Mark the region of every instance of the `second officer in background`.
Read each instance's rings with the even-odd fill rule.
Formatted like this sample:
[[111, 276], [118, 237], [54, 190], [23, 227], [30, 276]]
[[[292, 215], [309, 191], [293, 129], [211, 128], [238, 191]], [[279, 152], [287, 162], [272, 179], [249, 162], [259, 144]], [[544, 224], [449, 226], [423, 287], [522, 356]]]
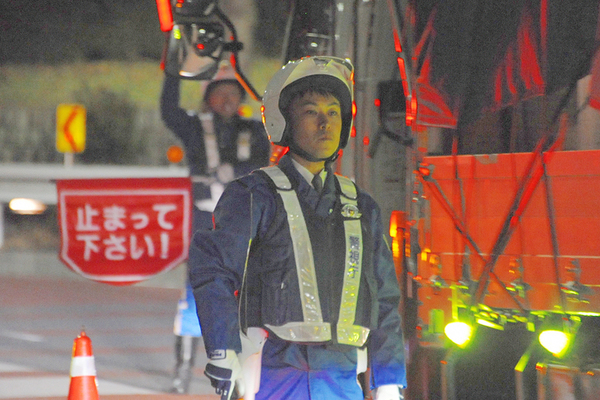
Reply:
[[[189, 111], [180, 107], [180, 77], [165, 74], [160, 104], [162, 118], [165, 124], [182, 141], [193, 185], [194, 210], [193, 215], [193, 232], [199, 229], [210, 229], [212, 225], [212, 212], [226, 184], [235, 179], [268, 164], [270, 155], [270, 144], [265, 134], [263, 125], [260, 121], [243, 118], [238, 113], [241, 104], [245, 97], [245, 90], [236, 79], [232, 66], [226, 62], [222, 62], [216, 75], [211, 82], [203, 81], [204, 91], [202, 106], [200, 112]], [[190, 287], [187, 283], [179, 302], [174, 327], [176, 364], [172, 391], [176, 393], [188, 393], [197, 346], [201, 333], [192, 292]]]

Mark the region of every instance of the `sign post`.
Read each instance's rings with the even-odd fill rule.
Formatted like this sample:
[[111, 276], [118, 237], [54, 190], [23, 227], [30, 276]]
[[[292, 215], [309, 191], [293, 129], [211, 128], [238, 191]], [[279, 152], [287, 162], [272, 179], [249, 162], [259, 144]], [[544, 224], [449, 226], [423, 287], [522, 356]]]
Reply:
[[81, 179], [57, 181], [58, 199], [58, 212], [61, 240], [60, 259], [73, 271], [91, 280], [116, 285], [127, 285], [146, 280], [175, 267], [187, 259], [191, 234], [191, 215], [192, 211], [191, 184], [189, 178], [134, 178], [130, 179]]

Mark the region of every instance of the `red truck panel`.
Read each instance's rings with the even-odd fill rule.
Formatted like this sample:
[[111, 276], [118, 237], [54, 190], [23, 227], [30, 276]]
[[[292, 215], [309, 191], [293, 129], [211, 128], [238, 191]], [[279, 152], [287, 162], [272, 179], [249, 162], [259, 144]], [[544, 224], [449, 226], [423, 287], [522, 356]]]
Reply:
[[[564, 285], [586, 285], [581, 292], [565, 295], [567, 312], [600, 312], [600, 150], [587, 151], [563, 151], [554, 153], [547, 165], [558, 246], [559, 282]], [[510, 154], [425, 157], [424, 162], [430, 165], [431, 178], [436, 181], [450, 204], [458, 215], [462, 215], [461, 207], [460, 184], [464, 197], [464, 223], [469, 233], [487, 260], [501, 230], [520, 183], [532, 159], [532, 153], [514, 153]], [[523, 266], [522, 280], [530, 289], [520, 298], [525, 308], [534, 310], [557, 311], [556, 307], [560, 302], [560, 293], [556, 281], [550, 222], [546, 198], [546, 188], [542, 179], [536, 187], [509, 242], [492, 270], [507, 287], [518, 281], [519, 269], [514, 267], [519, 259]], [[478, 280], [485, 263], [471, 251], [470, 256], [465, 256], [466, 242], [437, 198], [426, 188], [424, 194], [426, 198], [423, 216], [419, 223], [421, 249], [435, 255], [420, 257], [419, 274], [422, 278], [420, 317], [426, 322], [430, 308], [441, 308], [448, 314], [451, 306], [446, 303], [451, 295], [449, 290], [434, 290], [428, 281], [431, 277], [440, 276], [446, 285], [455, 285], [461, 280], [463, 260], [470, 263], [472, 280]], [[490, 307], [516, 308], [515, 303], [499, 284], [492, 279], [483, 302]], [[579, 262], [580, 272], [573, 268]]]

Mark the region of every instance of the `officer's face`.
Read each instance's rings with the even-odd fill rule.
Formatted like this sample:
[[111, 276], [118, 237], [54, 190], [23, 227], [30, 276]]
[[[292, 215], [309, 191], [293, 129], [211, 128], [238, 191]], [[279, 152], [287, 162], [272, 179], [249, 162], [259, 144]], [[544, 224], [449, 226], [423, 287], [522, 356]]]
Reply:
[[291, 125], [293, 137], [295, 144], [312, 156], [319, 159], [331, 157], [338, 148], [342, 125], [341, 108], [340, 103], [334, 96], [330, 95], [326, 96], [312, 92], [308, 92], [303, 95], [298, 97], [292, 101], [290, 109]]
[[233, 83], [219, 83], [211, 92], [208, 100], [208, 104], [211, 110], [225, 120], [228, 120], [237, 114], [242, 98], [239, 87]]

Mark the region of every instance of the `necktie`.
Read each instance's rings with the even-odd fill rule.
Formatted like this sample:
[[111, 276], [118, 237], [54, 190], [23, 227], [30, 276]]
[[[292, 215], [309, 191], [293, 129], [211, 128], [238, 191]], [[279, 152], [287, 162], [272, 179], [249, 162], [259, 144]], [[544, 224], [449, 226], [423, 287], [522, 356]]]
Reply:
[[320, 176], [320, 174], [316, 174], [312, 180], [312, 184], [316, 191], [319, 193], [321, 192], [323, 185], [322, 180]]

